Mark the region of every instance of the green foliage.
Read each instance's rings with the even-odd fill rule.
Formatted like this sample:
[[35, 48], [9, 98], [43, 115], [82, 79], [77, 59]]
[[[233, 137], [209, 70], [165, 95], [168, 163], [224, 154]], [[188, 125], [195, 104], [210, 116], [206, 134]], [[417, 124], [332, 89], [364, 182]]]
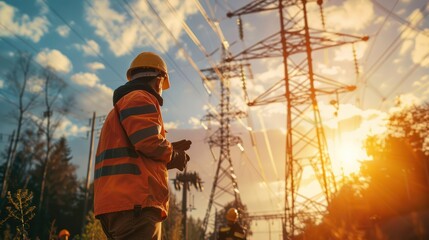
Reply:
[[[82, 210], [78, 208], [79, 200], [79, 182], [76, 175], [76, 166], [70, 162], [72, 158], [70, 153], [70, 149], [65, 138], [61, 138], [53, 144], [49, 160], [45, 186], [44, 199], [44, 203], [39, 212], [38, 221], [42, 226], [35, 226], [35, 228], [40, 228], [36, 234], [45, 239], [49, 237], [49, 223], [55, 219], [59, 228], [65, 228], [77, 233], [81, 227], [81, 221], [83, 217]], [[29, 187], [33, 189], [38, 194], [35, 196], [40, 195], [41, 184], [44, 168], [46, 163], [43, 157], [33, 159], [35, 165], [29, 172], [30, 180]], [[40, 138], [39, 140], [43, 142]]]
[[182, 215], [180, 206], [175, 195], [170, 193], [169, 217], [162, 223], [162, 225], [163, 239], [174, 240], [181, 240], [182, 238]]
[[187, 223], [188, 239], [191, 240], [195, 240], [204, 239], [204, 235], [203, 228], [202, 229], [203, 222], [199, 219], [195, 219], [191, 217], [188, 218]]
[[77, 236], [73, 239], [78, 240], [106, 240], [107, 238], [104, 233], [101, 224], [99, 220], [95, 218], [94, 212], [90, 212], [87, 216], [87, 222], [84, 228], [84, 231], [81, 236]]
[[13, 220], [18, 221], [19, 225], [18, 223], [16, 230], [17, 231], [15, 239], [28, 239], [28, 230], [30, 226], [29, 223], [35, 215], [35, 206], [32, 206], [33, 193], [25, 189], [19, 189], [13, 196], [9, 190], [7, 197], [9, 205], [6, 207], [9, 217]]

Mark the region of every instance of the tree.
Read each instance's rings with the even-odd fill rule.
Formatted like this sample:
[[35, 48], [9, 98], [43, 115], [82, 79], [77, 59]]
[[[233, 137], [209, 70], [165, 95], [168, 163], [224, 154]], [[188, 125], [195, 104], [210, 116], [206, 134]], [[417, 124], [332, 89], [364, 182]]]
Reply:
[[55, 74], [50, 68], [44, 68], [42, 72], [41, 76], [44, 81], [44, 93], [43, 91], [44, 99], [45, 111], [43, 112], [43, 116], [46, 120], [45, 134], [46, 142], [46, 152], [44, 161], [43, 165], [44, 165], [41, 182], [41, 191], [39, 203], [39, 209], [42, 211], [45, 192], [45, 188], [48, 170], [49, 169], [51, 148], [51, 144], [54, 133], [59, 124], [59, 120], [52, 122], [53, 110], [55, 103], [59, 97], [61, 92], [64, 88], [66, 86], [63, 80], [57, 76]]
[[92, 211], [87, 215], [87, 219], [86, 224], [84, 228], [84, 233], [83, 231], [82, 236], [78, 236], [73, 239], [80, 240], [107, 240], [107, 238], [104, 233], [100, 222], [97, 218], [96, 220], [94, 213]]
[[[70, 149], [65, 138], [61, 137], [52, 147], [52, 152], [50, 155], [50, 163], [47, 170], [50, 174], [46, 176], [46, 182], [44, 211], [38, 213], [45, 213], [39, 216], [38, 221], [49, 223], [55, 219], [60, 229], [61, 228], [69, 228], [69, 224], [76, 224], [76, 221], [81, 221], [81, 212], [77, 211], [78, 195], [79, 183], [77, 179], [76, 172], [77, 167], [71, 163]], [[34, 167], [30, 172], [32, 181], [30, 187], [36, 190], [40, 190], [41, 181], [45, 167], [44, 157], [40, 158], [34, 159], [36, 162]], [[46, 235], [46, 223], [41, 228], [42, 239], [45, 233]], [[75, 219], [74, 222], [70, 220]]]
[[8, 188], [8, 182], [10, 174], [10, 168], [13, 164], [20, 139], [21, 141], [21, 133], [25, 118], [25, 114], [36, 104], [36, 100], [39, 95], [38, 93], [30, 90], [28, 84], [33, 74], [34, 70], [32, 63], [33, 59], [32, 55], [24, 53], [19, 53], [16, 63], [9, 73], [6, 74], [7, 91], [2, 91], [1, 94], [5, 100], [17, 110], [15, 113], [16, 121], [16, 134], [13, 140], [10, 154], [8, 159], [6, 159], [6, 166], [3, 178], [1, 197], [4, 198]]
[[169, 212], [168, 217], [162, 224], [163, 239], [174, 240], [181, 240], [182, 238], [182, 226], [181, 224], [182, 216], [180, 204], [179, 204], [175, 195], [171, 193], [171, 190], [170, 193]]
[[202, 220], [198, 219], [194, 219], [191, 215], [188, 219], [187, 223], [188, 229], [188, 239], [191, 240], [195, 240], [204, 239], [204, 230], [202, 227], [203, 223]]
[[26, 189], [20, 189], [13, 195], [8, 191], [8, 200], [10, 205], [6, 208], [8, 212], [10, 219], [18, 222], [16, 230], [17, 231], [15, 239], [20, 239], [24, 240], [29, 239], [28, 229], [30, 228], [29, 223], [35, 215], [35, 206], [32, 206], [32, 202], [33, 196], [32, 192], [31, 192]]
[[395, 113], [390, 116], [388, 124], [388, 130], [385, 136], [373, 136], [368, 138], [366, 142], [366, 147], [368, 154], [372, 156], [373, 160], [363, 165], [362, 174], [370, 180], [368, 188], [365, 194], [366, 199], [371, 203], [372, 210], [374, 214], [381, 218], [389, 217], [414, 211], [429, 208], [429, 153], [428, 149], [429, 137], [429, 128], [428, 124], [429, 116], [429, 105], [425, 104], [420, 106], [414, 106]]

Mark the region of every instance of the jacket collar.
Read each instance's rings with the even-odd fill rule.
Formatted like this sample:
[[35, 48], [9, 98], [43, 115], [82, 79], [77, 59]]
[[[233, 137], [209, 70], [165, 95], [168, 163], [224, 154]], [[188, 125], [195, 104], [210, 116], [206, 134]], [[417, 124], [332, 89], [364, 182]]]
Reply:
[[113, 105], [114, 105], [123, 97], [129, 93], [136, 90], [143, 90], [150, 93], [151, 94], [156, 98], [160, 106], [164, 105], [163, 104], [163, 99], [153, 88], [140, 78], [138, 78], [131, 81], [130, 81], [123, 85], [119, 87], [114, 91], [113, 98]]

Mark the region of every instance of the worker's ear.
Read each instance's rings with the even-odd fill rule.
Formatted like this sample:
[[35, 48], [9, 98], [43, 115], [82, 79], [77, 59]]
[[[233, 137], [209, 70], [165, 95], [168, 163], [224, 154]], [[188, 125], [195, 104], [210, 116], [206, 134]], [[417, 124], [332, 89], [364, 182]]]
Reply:
[[166, 79], [163, 77], [158, 77], [157, 76], [156, 81], [157, 92], [161, 94], [162, 93], [163, 85], [163, 81]]

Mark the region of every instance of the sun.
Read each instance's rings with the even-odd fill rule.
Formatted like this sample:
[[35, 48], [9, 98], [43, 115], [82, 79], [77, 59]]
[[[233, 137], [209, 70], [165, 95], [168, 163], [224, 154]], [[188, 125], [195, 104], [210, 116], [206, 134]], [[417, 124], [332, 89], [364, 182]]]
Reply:
[[358, 173], [360, 169], [361, 161], [367, 158], [366, 152], [363, 148], [361, 143], [351, 140], [346, 140], [335, 144], [334, 149], [331, 150], [331, 158], [332, 166], [334, 173], [337, 177], [348, 176], [353, 173]]

